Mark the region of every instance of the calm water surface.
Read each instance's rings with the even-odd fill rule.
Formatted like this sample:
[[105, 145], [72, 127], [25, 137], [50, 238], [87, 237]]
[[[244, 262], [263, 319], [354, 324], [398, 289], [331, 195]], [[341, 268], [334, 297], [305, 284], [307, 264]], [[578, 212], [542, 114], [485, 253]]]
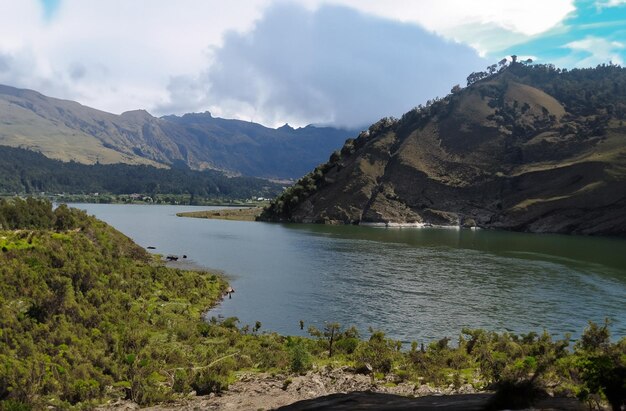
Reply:
[[447, 229], [391, 229], [351, 226], [292, 225], [183, 218], [174, 216], [178, 212], [200, 210], [208, 207], [75, 204], [109, 223], [145, 247], [153, 245], [160, 254], [185, 254], [197, 265], [225, 272], [236, 291], [231, 300], [227, 299], [208, 315], [237, 316], [244, 325], [261, 321], [264, 329], [287, 334], [301, 334], [298, 320], [321, 327], [325, 321], [336, 321], [366, 331], [370, 325], [397, 339], [425, 341], [456, 336], [464, 326], [516, 333], [547, 330], [560, 338], [565, 333], [579, 334], [590, 320], [601, 322], [607, 317], [611, 319], [614, 337], [626, 336], [626, 241], [615, 239]]

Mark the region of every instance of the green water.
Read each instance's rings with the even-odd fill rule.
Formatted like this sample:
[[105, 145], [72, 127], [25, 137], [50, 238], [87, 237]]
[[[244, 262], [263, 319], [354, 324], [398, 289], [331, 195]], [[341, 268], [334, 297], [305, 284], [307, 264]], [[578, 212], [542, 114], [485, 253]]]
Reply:
[[614, 337], [626, 335], [626, 241], [615, 239], [429, 228], [395, 229], [347, 226], [292, 225], [178, 218], [176, 212], [199, 209], [195, 207], [102, 205], [77, 205], [108, 222], [144, 246], [154, 246], [160, 254], [186, 254], [193, 263], [223, 271], [228, 275], [236, 292], [208, 315], [237, 316], [245, 325], [261, 320], [264, 329], [287, 334], [301, 334], [299, 320], [319, 326], [325, 321], [337, 321], [366, 331], [370, 325], [404, 341], [428, 341], [458, 334], [463, 327], [479, 327], [499, 331], [526, 332], [546, 329], [557, 337], [566, 333], [579, 334], [589, 320], [600, 321], [611, 318]]

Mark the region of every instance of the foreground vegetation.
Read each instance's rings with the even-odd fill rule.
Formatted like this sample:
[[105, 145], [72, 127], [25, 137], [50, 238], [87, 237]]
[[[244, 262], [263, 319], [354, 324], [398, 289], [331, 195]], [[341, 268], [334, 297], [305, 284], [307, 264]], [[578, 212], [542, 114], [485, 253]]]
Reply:
[[13, 409], [19, 404], [31, 405], [38, 409], [48, 404], [66, 408], [78, 404], [87, 408], [108, 396], [122, 396], [143, 403], [166, 400], [176, 388], [175, 384], [166, 384], [171, 380], [178, 384], [184, 371], [206, 363], [217, 354], [212, 346], [199, 343], [197, 328], [202, 325], [201, 313], [217, 302], [225, 288], [225, 281], [214, 275], [167, 268], [122, 234], [83, 212], [62, 206], [53, 211], [50, 203], [32, 199], [22, 200], [0, 201], [0, 224], [4, 229], [0, 234], [0, 383], [0, 408]]
[[517, 397], [523, 405], [544, 389], [560, 395], [576, 396], [596, 406], [607, 399], [618, 407], [626, 401], [626, 338], [611, 343], [608, 325], [591, 324], [575, 344], [568, 339], [553, 341], [548, 333], [519, 335], [501, 334], [480, 330], [464, 329], [454, 345], [447, 338], [425, 345], [414, 342], [408, 348], [373, 329], [364, 337], [356, 329], [329, 322], [322, 330], [308, 328], [311, 338], [291, 337], [261, 332], [262, 324], [244, 325], [234, 318], [202, 320], [202, 313], [218, 301], [227, 286], [219, 276], [167, 268], [122, 234], [83, 212], [62, 205], [54, 210], [45, 200], [0, 200], [0, 410], [40, 409], [51, 406], [62, 409], [88, 409], [109, 399], [126, 398], [143, 405], [166, 401], [195, 391], [199, 395], [223, 392], [240, 372], [302, 373], [324, 366], [346, 366], [392, 385], [401, 382], [442, 386], [470, 384], [479, 389], [499, 389], [510, 405]]

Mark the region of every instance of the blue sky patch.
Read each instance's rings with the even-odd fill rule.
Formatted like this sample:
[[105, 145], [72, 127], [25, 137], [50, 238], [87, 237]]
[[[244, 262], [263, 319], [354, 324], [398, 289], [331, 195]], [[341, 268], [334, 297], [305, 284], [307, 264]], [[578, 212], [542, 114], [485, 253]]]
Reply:
[[536, 56], [536, 63], [552, 63], [559, 67], [589, 67], [611, 62], [623, 65], [626, 60], [626, 2], [616, 3], [585, 0], [576, 2], [576, 10], [569, 15], [562, 23], [550, 30], [534, 37], [527, 42], [509, 47], [503, 53], [508, 54], [516, 54], [522, 56]]
[[59, 7], [61, 2], [61, 0], [39, 0], [42, 4], [44, 8], [44, 15], [47, 20], [51, 19]]

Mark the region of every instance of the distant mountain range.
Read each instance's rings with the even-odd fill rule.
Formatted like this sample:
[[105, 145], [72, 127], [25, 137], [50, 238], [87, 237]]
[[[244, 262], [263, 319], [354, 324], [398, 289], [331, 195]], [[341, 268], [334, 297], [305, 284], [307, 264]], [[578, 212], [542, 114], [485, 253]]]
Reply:
[[280, 179], [298, 178], [317, 165], [327, 160], [329, 153], [342, 145], [347, 138], [359, 134], [354, 130], [310, 126], [295, 129], [287, 125], [274, 130], [252, 122], [214, 118], [208, 113], [155, 117], [143, 110], [130, 111], [117, 115], [84, 106], [76, 102], [48, 97], [35, 91], [0, 85], [0, 145], [18, 147], [40, 152], [49, 158], [86, 164], [111, 164], [118, 163], [151, 165], [157, 167], [165, 167], [220, 170], [231, 174]]
[[327, 163], [316, 168], [277, 198], [263, 216], [265, 220], [328, 223], [425, 224], [507, 229], [521, 231], [593, 234], [626, 235], [626, 68], [607, 64], [593, 69], [560, 70], [550, 65], [527, 65], [515, 62], [497, 71], [493, 65], [488, 71], [469, 75], [467, 88], [454, 87], [450, 95], [407, 113], [400, 119], [383, 119], [335, 152]]

